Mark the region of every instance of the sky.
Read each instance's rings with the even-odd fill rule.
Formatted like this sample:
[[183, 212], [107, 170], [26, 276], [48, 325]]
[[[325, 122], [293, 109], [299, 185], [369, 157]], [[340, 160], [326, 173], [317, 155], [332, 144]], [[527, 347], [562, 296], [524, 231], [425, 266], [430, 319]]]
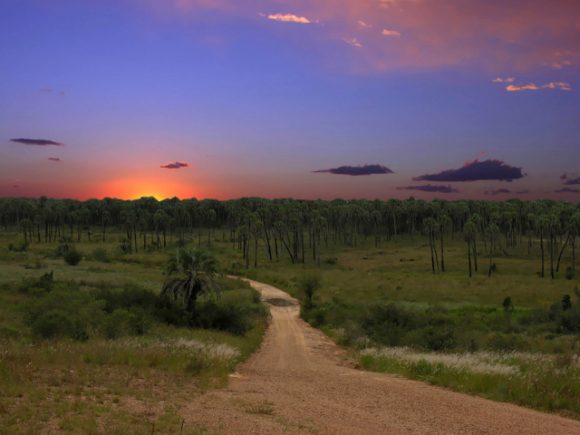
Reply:
[[98, 0], [3, 0], [0, 18], [0, 196], [41, 196], [81, 199], [111, 197], [129, 199], [143, 196], [228, 199], [248, 196], [334, 199], [338, 198], [505, 199], [509, 198], [580, 200], [580, 2], [576, 0]]

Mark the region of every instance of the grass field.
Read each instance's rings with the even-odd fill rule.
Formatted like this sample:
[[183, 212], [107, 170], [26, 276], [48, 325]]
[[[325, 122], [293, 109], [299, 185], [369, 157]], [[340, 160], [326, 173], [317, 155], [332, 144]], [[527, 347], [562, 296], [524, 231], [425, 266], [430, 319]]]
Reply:
[[[312, 307], [303, 307], [302, 317], [348, 348], [361, 367], [370, 370], [393, 373], [501, 401], [507, 401], [580, 418], [580, 305], [578, 277], [567, 279], [562, 271], [554, 280], [537, 276], [540, 266], [536, 251], [528, 256], [527, 247], [494, 258], [497, 269], [491, 278], [487, 276], [488, 259], [480, 256], [479, 272], [469, 279], [464, 244], [459, 241], [448, 242], [446, 253], [447, 272], [435, 274], [431, 272], [428, 248], [422, 238], [400, 238], [377, 248], [371, 245], [326, 250], [320, 268], [313, 264], [291, 264], [285, 261], [271, 263], [262, 258], [259, 269], [239, 272], [284, 288], [303, 301], [302, 276], [318, 276], [321, 282]], [[572, 306], [562, 311], [563, 300], [567, 295]], [[508, 296], [513, 304], [507, 308], [502, 305]], [[562, 264], [567, 264], [569, 258], [563, 258]]]
[[[312, 305], [304, 303], [302, 316], [348, 349], [361, 368], [395, 374], [502, 401], [508, 401], [580, 419], [580, 341], [578, 333], [579, 277], [538, 278], [539, 257], [515, 250], [494, 258], [497, 273], [487, 278], [487, 259], [481, 256], [479, 272], [469, 279], [463, 242], [448, 240], [445, 273], [431, 273], [428, 247], [422, 238], [402, 238], [375, 246], [363, 243], [356, 247], [325, 248], [319, 268], [315, 263], [293, 264], [281, 256], [279, 261], [269, 262], [261, 245], [258, 268], [245, 269], [240, 254], [217, 232], [211, 247], [225, 273], [238, 274], [273, 284], [305, 301], [302, 285], [304, 276], [317, 276], [322, 286], [315, 292]], [[179, 410], [191, 395], [201, 394], [205, 389], [224, 384], [236, 364], [258, 348], [266, 323], [254, 291], [234, 280], [223, 280], [224, 291], [218, 304], [254, 307], [251, 328], [243, 335], [213, 330], [175, 326], [149, 320], [143, 333], [129, 333], [131, 322], [125, 313], [112, 320], [106, 316], [88, 328], [89, 339], [40, 339], [26, 319], [34, 305], [47, 296], [38, 291], [26, 292], [21, 289], [49, 271], [54, 271], [55, 289], [50, 293], [57, 301], [82, 313], [79, 305], [87, 301], [77, 296], [110, 289], [136, 289], [158, 293], [164, 278], [163, 268], [169, 253], [176, 249], [121, 255], [114, 235], [109, 243], [89, 242], [75, 244], [83, 258], [78, 266], [68, 266], [56, 252], [58, 244], [33, 244], [25, 253], [0, 249], [0, 338], [3, 344], [0, 359], [0, 425], [8, 433], [51, 427], [67, 431], [117, 428], [120, 434], [129, 430], [175, 432], [181, 430]], [[1, 235], [3, 247], [18, 239], [16, 235]], [[129, 325], [118, 331], [107, 327], [125, 322]], [[184, 428], [185, 433], [200, 431], [204, 428]], [[570, 306], [562, 307], [567, 294]], [[509, 296], [511, 305], [503, 306]], [[213, 299], [201, 303], [212, 305]]]
[[[180, 410], [192, 397], [212, 388], [224, 385], [237, 364], [257, 349], [266, 326], [265, 312], [254, 290], [238, 280], [221, 279], [222, 296], [201, 301], [200, 311], [206, 312], [205, 322], [218, 307], [244, 307], [244, 332], [195, 328], [164, 323], [154, 316], [139, 297], [158, 294], [164, 277], [163, 270], [168, 254], [157, 252], [134, 255], [119, 255], [115, 244], [83, 243], [75, 245], [84, 258], [77, 266], [69, 266], [56, 254], [57, 244], [32, 245], [26, 252], [10, 252], [5, 247], [16, 238], [3, 236], [0, 256], [0, 433], [78, 432], [137, 433], [205, 433], [203, 428], [183, 426]], [[137, 307], [107, 311], [107, 305], [95, 295], [127, 295]], [[56, 320], [70, 326], [70, 330], [54, 331], [46, 312], [61, 314]], [[36, 287], [41, 276], [53, 271], [54, 282], [50, 291]]]

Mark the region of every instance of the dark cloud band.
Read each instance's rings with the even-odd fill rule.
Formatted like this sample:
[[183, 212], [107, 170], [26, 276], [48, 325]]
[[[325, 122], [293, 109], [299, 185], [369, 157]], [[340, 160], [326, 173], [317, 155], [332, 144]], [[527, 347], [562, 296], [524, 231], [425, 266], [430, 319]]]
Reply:
[[10, 141], [24, 145], [35, 146], [64, 146], [64, 144], [59, 142], [54, 141], [45, 139], [40, 139], [20, 138], [14, 138]]
[[183, 162], [175, 161], [177, 162], [168, 163], [160, 166], [160, 168], [167, 169], [179, 169], [189, 167], [189, 165], [187, 162]]
[[524, 175], [521, 168], [511, 166], [499, 160], [487, 160], [483, 161], [476, 160], [466, 163], [463, 167], [456, 169], [450, 169], [434, 174], [428, 174], [413, 178], [417, 181], [458, 182], [484, 180], [493, 180], [506, 181], [510, 182], [524, 177]]
[[387, 167], [381, 165], [375, 164], [370, 165], [356, 166], [339, 166], [341, 167], [312, 171], [318, 173], [329, 173], [339, 175], [360, 176], [380, 174], [390, 174], [394, 172]]

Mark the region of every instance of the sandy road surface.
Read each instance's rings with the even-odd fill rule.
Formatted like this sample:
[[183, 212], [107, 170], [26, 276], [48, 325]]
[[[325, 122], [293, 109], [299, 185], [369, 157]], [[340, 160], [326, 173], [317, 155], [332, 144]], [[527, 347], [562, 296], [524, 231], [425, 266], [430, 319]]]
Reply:
[[253, 281], [247, 281], [260, 292], [265, 303], [270, 302], [272, 318], [261, 349], [240, 367], [227, 388], [210, 392], [196, 398], [183, 412], [187, 425], [199, 425], [217, 433], [268, 434], [288, 433], [353, 434], [413, 433], [568, 434], [580, 434], [580, 422], [542, 413], [512, 405], [494, 402], [391, 376], [361, 371], [349, 367], [341, 350], [318, 330], [312, 328], [299, 318], [298, 302], [284, 292], [271, 286]]

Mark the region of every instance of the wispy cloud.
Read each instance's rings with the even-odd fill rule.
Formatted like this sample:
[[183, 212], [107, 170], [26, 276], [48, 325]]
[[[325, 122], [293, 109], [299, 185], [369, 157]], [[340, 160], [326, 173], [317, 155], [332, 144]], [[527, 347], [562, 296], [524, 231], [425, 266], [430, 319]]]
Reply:
[[64, 144], [59, 142], [54, 141], [45, 139], [18, 138], [13, 138], [15, 139], [11, 139], [11, 141], [17, 143], [30, 146], [64, 146]]
[[459, 190], [448, 185], [447, 186], [443, 185], [434, 185], [428, 184], [426, 185], [421, 185], [407, 186], [397, 187], [397, 190], [405, 190], [420, 191], [434, 193], [443, 193], [447, 194], [452, 193], [458, 193]]
[[510, 77], [504, 78], [498, 77], [491, 81], [494, 83], [512, 83], [516, 80], [515, 79], [514, 77]]
[[165, 164], [160, 166], [160, 168], [167, 169], [180, 169], [189, 167], [189, 165], [187, 162], [183, 162], [175, 161], [177, 162], [173, 162]]
[[357, 38], [343, 38], [343, 41], [348, 44], [356, 48], [362, 48], [363, 46], [358, 40]]
[[417, 181], [460, 182], [468, 181], [487, 180], [511, 181], [525, 177], [521, 168], [511, 166], [499, 160], [488, 160], [482, 161], [476, 160], [466, 162], [462, 168], [445, 170], [439, 173], [422, 175], [413, 179]]
[[578, 189], [566, 187], [564, 188], [562, 188], [555, 191], [555, 193], [576, 193], [576, 194], [580, 193], [580, 190]]
[[371, 175], [378, 174], [390, 174], [394, 172], [387, 167], [381, 165], [375, 164], [370, 165], [356, 166], [342, 166], [335, 168], [320, 170], [312, 171], [318, 173], [328, 173], [340, 175], [359, 176]]
[[502, 188], [498, 189], [489, 191], [485, 191], [485, 194], [493, 196], [507, 194], [511, 194], [512, 192], [510, 189]]
[[521, 84], [522, 85], [514, 84], [509, 84], [505, 89], [509, 92], [535, 91], [544, 90], [552, 90], [571, 91], [572, 89], [571, 85], [566, 82], [550, 82], [543, 85], [538, 85], [532, 82], [533, 83]]
[[48, 160], [50, 161], [59, 163], [62, 162], [61, 158], [55, 157], [49, 157]]
[[401, 33], [399, 31], [387, 29], [383, 29], [381, 33], [383, 36], [392, 37], [400, 37], [401, 35]]
[[[310, 24], [320, 21], [326, 24], [317, 35], [312, 35], [312, 47], [325, 53], [329, 51], [328, 40], [342, 41], [345, 35], [362, 38], [356, 33], [371, 23], [378, 32], [365, 32], [364, 53], [353, 52], [353, 59], [340, 58], [341, 66], [345, 64], [356, 71], [410, 69], [433, 69], [464, 65], [469, 65], [489, 71], [508, 71], [521, 72], [549, 68], [576, 67], [580, 62], [578, 24], [578, 2], [574, 0], [513, 0], [502, 2], [483, 0], [379, 0], [368, 1], [354, 0], [321, 0], [306, 2], [277, 2], [226, 0], [150, 0], [136, 3], [152, 3], [164, 11], [170, 8], [179, 14], [190, 13], [193, 17], [198, 10], [211, 10], [231, 16], [247, 18], [266, 6], [300, 4], [299, 11], [280, 10], [262, 15], [267, 19], [287, 23]], [[401, 37], [397, 44], [385, 44], [382, 28], [387, 30], [387, 36], [396, 36], [395, 31], [405, 36], [405, 29], [413, 29], [410, 37]]]
[[269, 14], [265, 17], [270, 20], [289, 23], [306, 24], [312, 24], [313, 21], [306, 17], [293, 14], [289, 13], [281, 14], [283, 13], [278, 13], [274, 14]]
[[364, 28], [368, 28], [372, 27], [372, 25], [363, 20], [357, 20], [357, 24], [361, 27]]
[[580, 176], [575, 174], [572, 174], [564, 173], [560, 178], [564, 185], [569, 185], [567, 186], [574, 185], [580, 185]]

